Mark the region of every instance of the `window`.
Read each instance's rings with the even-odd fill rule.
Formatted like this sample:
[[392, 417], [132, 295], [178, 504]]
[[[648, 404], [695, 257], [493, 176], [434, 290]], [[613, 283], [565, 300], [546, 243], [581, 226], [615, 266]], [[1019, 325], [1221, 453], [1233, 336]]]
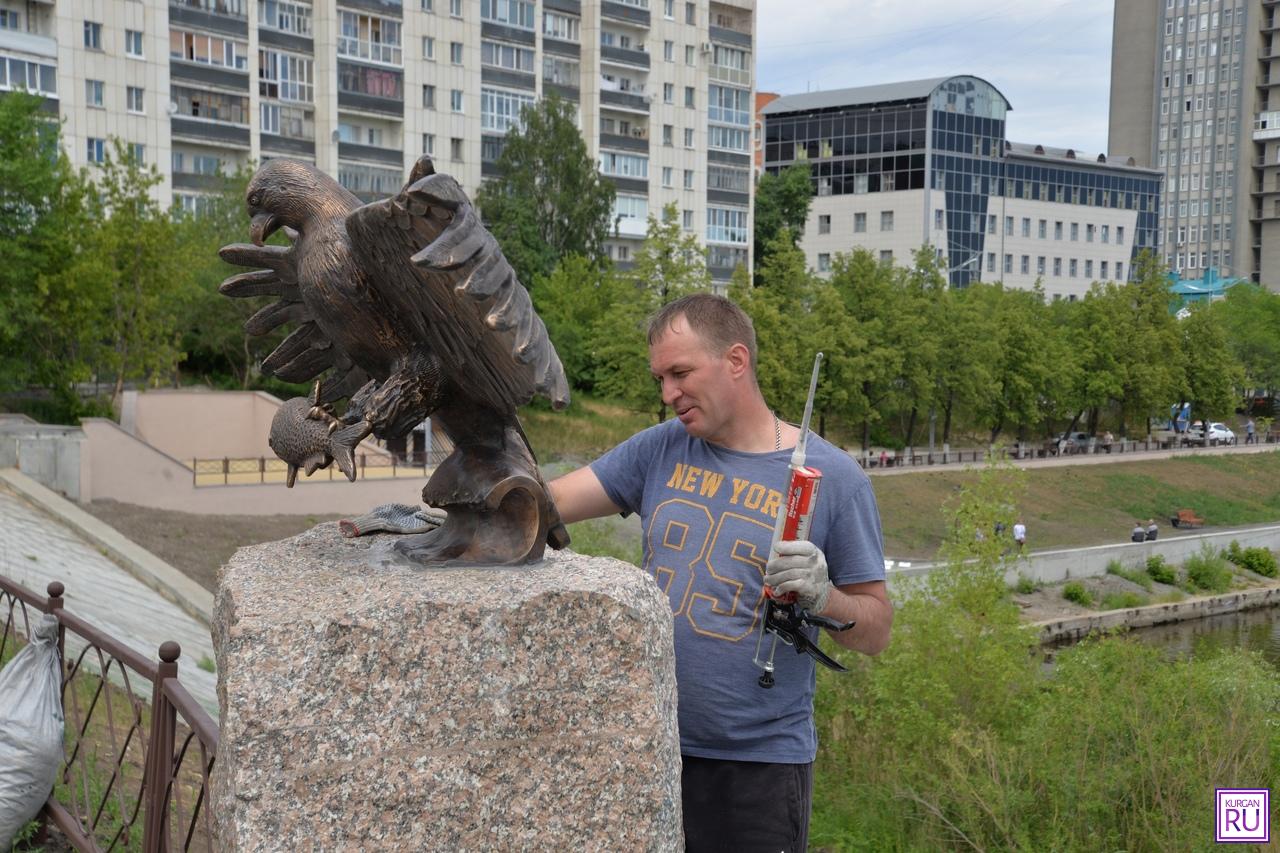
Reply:
[[1074, 278], [1078, 276], [1078, 263], [1077, 259], [1073, 258], [1069, 260], [1069, 277]]
[[831, 230], [831, 215], [818, 215], [818, 234], [829, 234]]
[[104, 81], [85, 79], [85, 98], [87, 106], [96, 107], [102, 107], [104, 103]]
[[[1123, 264], [1120, 262], [1116, 262], [1115, 267], [1115, 275], [1117, 281], [1124, 281]], [[1224, 262], [1229, 264], [1229, 260]]]
[[988, 252], [987, 255], [987, 271], [990, 273], [995, 273], [996, 257], [995, 253]]
[[707, 189], [748, 193], [751, 183], [751, 173], [749, 169], [711, 163], [707, 168]]
[[170, 58], [205, 64], [247, 70], [248, 64], [248, 47], [246, 43], [204, 34], [170, 29]]
[[674, 99], [674, 84], [670, 83], [663, 83], [663, 102], [667, 104], [672, 104]]
[[643, 196], [619, 194], [615, 198], [615, 203], [613, 215], [614, 218], [634, 219], [644, 221], [647, 217], [647, 197]]
[[695, 53], [695, 49], [693, 45], [685, 45], [685, 59], [686, 65], [692, 66], [696, 64]]
[[126, 107], [129, 112], [134, 113], [141, 114], [145, 112], [144, 101], [144, 91], [141, 87], [126, 86]]
[[1085, 277], [1092, 280], [1093, 276], [1093, 260], [1086, 260], [1084, 265]]
[[143, 57], [143, 43], [142, 32], [133, 30], [125, 29], [125, 51], [126, 55], [134, 57]]
[[823, 273], [830, 271], [831, 263], [831, 257], [829, 253], [819, 253], [817, 257], [817, 271]]
[[296, 102], [310, 103], [313, 99], [313, 60], [303, 56], [283, 53], [272, 50], [259, 50], [259, 92], [261, 96]]
[[[709, 88], [709, 121], [731, 124], [746, 127], [751, 124], [752, 112], [750, 105], [750, 93], [746, 90], [732, 88], [712, 84]], [[693, 91], [692, 87], [686, 87], [686, 106], [695, 106], [691, 101]]]
[[1100, 261], [1100, 278], [1104, 281], [1108, 279], [1108, 261]]
[[[449, 10], [451, 16], [461, 18], [462, 16], [462, 4], [463, 0], [449, 0]], [[461, 159], [460, 155], [455, 159]]]
[[683, 171], [683, 189], [690, 190], [694, 189], [694, 183], [695, 171], [687, 169]]
[[867, 229], [867, 213], [854, 213], [854, 233], [865, 233]]
[[674, 42], [670, 40], [665, 40], [663, 46], [663, 55], [664, 61], [670, 62], [674, 61]]
[[1046, 239], [1047, 235], [1047, 221], [1041, 218], [1038, 222], [1038, 235], [1039, 239]]
[[450, 64], [459, 65], [463, 64], [463, 45], [459, 42], [450, 42]]
[[450, 139], [450, 159], [457, 162], [463, 161], [463, 139], [454, 137]]
[[87, 161], [91, 163], [101, 163], [105, 162], [105, 150], [106, 144], [105, 139], [89, 137], [87, 140]]
[[993, 214], [988, 215], [987, 233], [993, 235], [996, 233], [997, 216]]
[[697, 23], [696, 8], [696, 3], [692, 2], [685, 2], [685, 18], [686, 24], [693, 25]]
[[523, 109], [534, 104], [535, 99], [532, 95], [487, 88], [481, 88], [481, 128], [485, 131], [493, 131], [505, 134], [510, 127], [521, 127], [521, 113]]
[[694, 211], [686, 209], [682, 211], [682, 226], [684, 230], [694, 230]]
[[1116, 226], [1116, 239], [1115, 241], [1117, 245], [1124, 245], [1124, 226]]
[[641, 178], [648, 178], [648, 158], [644, 156], [607, 151], [601, 151], [599, 157], [600, 170], [602, 174], [620, 177]]
[[1055, 221], [1054, 226], [1054, 240], [1063, 240], [1063, 221]]
[[436, 86], [429, 84], [424, 84], [422, 88], [422, 105], [424, 109], [435, 109], [436, 103]]
[[[311, 36], [311, 2], [293, 2], [293, 0], [259, 0], [258, 8], [260, 25], [270, 28], [303, 36]], [[425, 6], [430, 4], [430, 0], [424, 0], [424, 11], [432, 11]]]
[[433, 62], [435, 57], [434, 50], [434, 46], [435, 38], [428, 36], [422, 36], [422, 58]]
[[686, 86], [684, 92], [685, 92], [684, 103], [685, 107], [690, 108], [696, 107], [695, 94], [695, 88], [691, 86]]
[[1109, 243], [1110, 233], [1110, 226], [1105, 224], [1101, 226], [1101, 243]]
[[434, 156], [435, 152], [435, 135], [430, 133], [422, 133], [422, 153], [428, 155]]
[[422, 12], [433, 13], [434, 11], [434, 0], [421, 0], [420, 7]]
[[683, 134], [684, 136], [684, 147], [690, 149], [694, 147], [694, 128], [684, 128]]
[[136, 164], [141, 165], [145, 163], [145, 145], [141, 143], [131, 143], [127, 144], [127, 150], [129, 159]]
[[543, 34], [548, 37], [565, 41], [576, 42], [580, 41], [580, 22], [579, 18], [552, 12], [544, 12], [543, 23]]
[[1005, 236], [1013, 236], [1014, 232], [1014, 219], [1010, 216], [1005, 216]]
[[543, 54], [543, 78], [545, 82], [578, 88], [580, 81], [580, 64], [577, 60], [564, 58], [548, 53]]
[[934, 230], [943, 230], [944, 226], [944, 211], [941, 209], [935, 209], [934, 224]]
[[893, 260], [893, 254], [892, 250], [881, 250], [879, 254], [879, 261], [883, 264], [892, 264]]
[[1003, 271], [1006, 274], [1012, 274], [1013, 268], [1013, 258], [1012, 254], [1004, 254]]
[[1078, 241], [1079, 237], [1079, 224], [1073, 221], [1070, 228], [1070, 237], [1071, 241]]
[[450, 106], [452, 112], [459, 113], [463, 112], [463, 94], [462, 90], [454, 89], [450, 89]]
[[[716, 125], [709, 125], [708, 130], [708, 147], [741, 152], [750, 152], [750, 132], [748, 128], [733, 128]], [[687, 147], [692, 148], [692, 129], [687, 129]], [[820, 187], [819, 195], [823, 194]]]
[[0, 29], [21, 30], [20, 19], [20, 13], [16, 11], [5, 9], [0, 9]]
[[1053, 275], [1059, 278], [1062, 274], [1062, 259], [1057, 257], [1053, 258]]
[[1091, 224], [1086, 224], [1086, 242], [1093, 242], [1095, 234], [1095, 225]]
[[[481, 44], [482, 52], [481, 59], [482, 65], [529, 73], [534, 73], [535, 52], [531, 49], [503, 42], [499, 42], [484, 40]], [[459, 60], [456, 64], [461, 64], [461, 45], [459, 44]], [[552, 58], [548, 56], [543, 59]], [[575, 74], [575, 85], [577, 79]]]
[[1028, 255], [1022, 255], [1020, 261], [1020, 273], [1024, 275], [1030, 275], [1029, 259], [1030, 260]]
[[663, 14], [666, 19], [674, 19], [674, 4], [675, 0], [663, 0]]
[[398, 65], [402, 64], [401, 37], [401, 21], [383, 17], [339, 10], [338, 54], [376, 62]]
[[1030, 233], [1031, 221], [1029, 217], [1023, 217], [1021, 220], [1021, 235], [1024, 237], [1030, 237]]
[[481, 19], [490, 21], [517, 28], [531, 30], [535, 29], [534, 3], [527, 0], [481, 0]]
[[664, 166], [662, 169], [662, 186], [668, 188], [673, 187], [673, 168]]
[[892, 232], [894, 229], [894, 211], [881, 211], [880, 216], [880, 232]]
[[[101, 33], [102, 27], [101, 23], [88, 21], [84, 21], [83, 25], [84, 39], [84, 47], [90, 49], [97, 50], [101, 50]], [[91, 162], [101, 162], [100, 160], [96, 161]]]
[[724, 208], [709, 206], [707, 210], [707, 228], [706, 237], [707, 241], [746, 245], [750, 239], [748, 227], [748, 211], [744, 208]]

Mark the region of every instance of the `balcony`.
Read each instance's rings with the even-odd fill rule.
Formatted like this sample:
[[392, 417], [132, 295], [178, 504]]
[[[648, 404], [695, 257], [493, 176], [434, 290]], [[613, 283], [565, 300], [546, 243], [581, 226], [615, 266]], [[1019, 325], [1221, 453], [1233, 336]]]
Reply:
[[599, 138], [601, 148], [648, 153], [649, 145], [647, 130], [635, 129], [628, 135], [613, 134], [602, 131]]
[[712, 42], [744, 47], [752, 48], [752, 37], [750, 32], [714, 26], [709, 26], [709, 36]]
[[1256, 114], [1252, 137], [1253, 141], [1264, 141], [1272, 139], [1280, 139], [1280, 111], [1269, 111]]
[[648, 114], [651, 97], [645, 94], [642, 89], [634, 89], [627, 91], [612, 90], [602, 88], [600, 94], [600, 101], [603, 106], [624, 110]]
[[709, 69], [709, 75], [712, 81], [748, 88], [751, 86], [751, 74], [749, 70], [716, 65], [711, 65]]
[[646, 28], [650, 27], [650, 15], [647, 0], [601, 0], [601, 17], [627, 23], [636, 26]]
[[602, 61], [647, 69], [650, 68], [650, 55], [645, 51], [606, 45], [601, 45], [601, 52]]
[[47, 58], [56, 61], [57, 57], [57, 45], [54, 38], [10, 29], [0, 29], [0, 51], [5, 49], [25, 54]]

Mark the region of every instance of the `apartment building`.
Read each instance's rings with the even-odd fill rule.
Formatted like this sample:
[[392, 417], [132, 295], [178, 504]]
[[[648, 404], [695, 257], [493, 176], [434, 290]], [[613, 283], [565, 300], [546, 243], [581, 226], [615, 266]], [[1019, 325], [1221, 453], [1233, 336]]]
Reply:
[[1242, 277], [1280, 288], [1280, 42], [1276, 0], [1117, 0], [1114, 11], [1109, 147], [1165, 174], [1160, 227], [1160, 252], [1172, 270], [1193, 280], [1212, 267], [1226, 277]]
[[553, 92], [572, 103], [590, 153], [617, 188], [617, 235], [607, 246], [614, 259], [627, 264], [645, 233], [647, 216], [674, 202], [685, 230], [703, 239], [714, 278], [725, 282], [738, 264], [749, 264], [751, 201], [751, 128], [754, 85], [754, 0], [372, 0], [0, 0], [0, 92], [20, 88], [38, 92], [63, 120], [66, 148], [76, 165], [102, 161], [114, 136], [165, 176], [159, 199], [198, 213], [217, 185], [217, 172], [278, 156], [311, 161], [365, 200], [397, 192], [415, 159], [426, 152], [472, 194], [493, 169], [506, 133], [525, 106]]
[[801, 243], [811, 268], [828, 273], [835, 254], [865, 247], [886, 262], [911, 263], [912, 253], [927, 244], [944, 260], [951, 286], [962, 287], [976, 281], [1002, 281], [1009, 287], [1029, 288], [1040, 282], [1048, 298], [1077, 299], [1096, 281], [1127, 280], [1138, 252], [1155, 246], [1161, 174], [1101, 155], [1092, 158], [1071, 150], [1009, 142], [1006, 137], [1007, 100], [993, 85], [977, 77], [961, 75], [782, 97], [764, 106], [765, 168], [773, 172], [801, 161], [810, 165], [815, 193]]

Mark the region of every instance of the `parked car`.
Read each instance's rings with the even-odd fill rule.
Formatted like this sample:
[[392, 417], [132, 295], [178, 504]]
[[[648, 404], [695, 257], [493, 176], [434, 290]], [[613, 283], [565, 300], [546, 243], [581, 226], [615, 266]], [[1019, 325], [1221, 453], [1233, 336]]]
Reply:
[[[1220, 422], [1209, 422], [1208, 445], [1236, 444], [1236, 434], [1224, 424]], [[1191, 425], [1187, 433], [1187, 438], [1194, 443], [1205, 443], [1204, 426], [1198, 422]]]

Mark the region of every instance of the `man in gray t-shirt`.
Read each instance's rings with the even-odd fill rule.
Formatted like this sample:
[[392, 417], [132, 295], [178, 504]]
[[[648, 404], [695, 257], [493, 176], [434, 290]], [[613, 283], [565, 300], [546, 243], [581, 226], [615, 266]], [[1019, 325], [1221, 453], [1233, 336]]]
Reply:
[[756, 634], [764, 611], [763, 584], [797, 594], [799, 606], [855, 627], [833, 635], [837, 644], [873, 655], [887, 646], [893, 611], [886, 595], [879, 516], [867, 477], [849, 456], [816, 436], [809, 436], [807, 463], [824, 474], [808, 542], [785, 543], [771, 556], [769, 547], [799, 429], [779, 421], [764, 402], [755, 379], [755, 336], [748, 316], [726, 299], [699, 293], [666, 306], [649, 324], [650, 367], [677, 418], [637, 434], [593, 463], [549, 484], [553, 497], [566, 523], [620, 512], [641, 514], [645, 567], [668, 596], [674, 617], [685, 834], [688, 849], [803, 850], [807, 836], [813, 762], [817, 746], [813, 720], [814, 667], [812, 659], [779, 645], [773, 689], [761, 689], [753, 662]]

